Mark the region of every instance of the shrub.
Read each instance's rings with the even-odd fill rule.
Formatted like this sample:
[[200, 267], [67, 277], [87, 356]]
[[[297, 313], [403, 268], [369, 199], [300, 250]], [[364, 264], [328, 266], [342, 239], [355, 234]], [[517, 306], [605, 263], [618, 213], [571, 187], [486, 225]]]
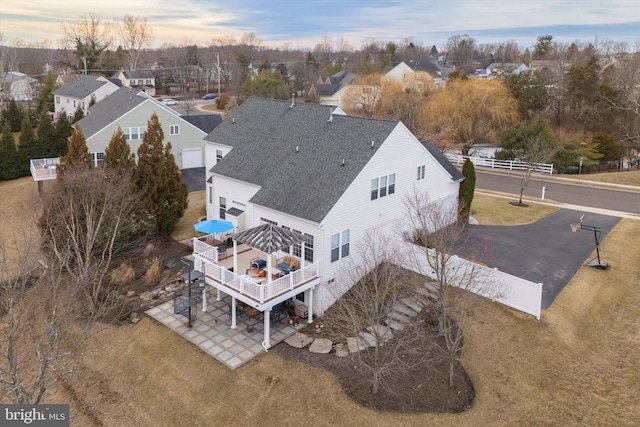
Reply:
[[145, 282], [148, 284], [153, 284], [158, 283], [161, 277], [161, 265], [159, 257], [155, 257], [150, 263], [146, 270], [145, 277]]

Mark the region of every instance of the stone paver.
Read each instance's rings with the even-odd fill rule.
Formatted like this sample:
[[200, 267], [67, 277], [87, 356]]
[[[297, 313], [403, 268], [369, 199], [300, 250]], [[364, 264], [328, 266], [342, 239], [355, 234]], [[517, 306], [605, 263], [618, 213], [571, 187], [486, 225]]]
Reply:
[[335, 355], [340, 358], [346, 357], [350, 354], [349, 353], [348, 349], [344, 343], [337, 343], [335, 346]]
[[395, 320], [391, 319], [388, 319], [384, 322], [392, 329], [398, 331], [402, 331], [404, 328], [404, 324]]
[[286, 339], [285, 343], [295, 348], [303, 348], [310, 344], [314, 339], [308, 335], [298, 332], [292, 336]]
[[333, 346], [333, 344], [331, 340], [324, 338], [316, 338], [310, 346], [309, 349], [310, 352], [315, 353], [325, 354], [330, 353]]
[[346, 341], [347, 341], [347, 346], [349, 353], [355, 353], [359, 351], [361, 351], [367, 348], [367, 346], [360, 337], [348, 337]]
[[[231, 302], [231, 297], [225, 295], [220, 301], [216, 301], [214, 297], [208, 297], [208, 312], [203, 312], [199, 302], [197, 317], [193, 323], [193, 327], [189, 328], [187, 318], [173, 313], [173, 301], [169, 301], [147, 311], [146, 314], [173, 330], [231, 369], [237, 368], [265, 351], [262, 345], [264, 323], [256, 319], [248, 319], [238, 316], [236, 330], [231, 329], [231, 320], [228, 315], [228, 306]], [[302, 323], [297, 328], [283, 322], [271, 326], [271, 333], [270, 342], [272, 347], [285, 338], [291, 336], [304, 326]], [[253, 332], [247, 332], [246, 327], [250, 323], [254, 328]], [[215, 296], [215, 291], [210, 294]]]
[[411, 317], [415, 317], [418, 313], [412, 309], [408, 306], [402, 303], [399, 303], [394, 306], [393, 310], [404, 315]]
[[366, 329], [373, 334], [378, 336], [379, 337], [384, 341], [382, 342], [386, 342], [393, 338], [393, 333], [390, 327], [382, 325], [375, 325], [373, 328], [369, 327]]
[[417, 302], [415, 298], [409, 297], [405, 298], [400, 299], [401, 302], [419, 314], [422, 310], [422, 306]]

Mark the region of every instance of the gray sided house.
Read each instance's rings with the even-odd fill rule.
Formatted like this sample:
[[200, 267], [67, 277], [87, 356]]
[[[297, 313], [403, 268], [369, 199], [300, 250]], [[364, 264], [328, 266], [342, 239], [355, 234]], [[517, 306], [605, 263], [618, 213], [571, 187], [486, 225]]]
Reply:
[[149, 120], [154, 112], [157, 116], [164, 133], [164, 144], [170, 142], [172, 146], [172, 151], [179, 169], [195, 168], [202, 167], [204, 163], [203, 139], [220, 119], [214, 115], [201, 116], [197, 121], [187, 120], [179, 115], [172, 109], [159, 102], [141, 90], [122, 87], [104, 100], [91, 107], [85, 117], [77, 123], [86, 138], [88, 149], [92, 154], [95, 162], [99, 163], [103, 157], [105, 149], [108, 145], [114, 133], [121, 127], [125, 135], [133, 153], [137, 153]]
[[59, 117], [63, 112], [72, 120], [76, 109], [80, 107], [86, 115], [92, 101], [97, 103], [105, 99], [111, 94], [118, 90], [119, 86], [105, 77], [92, 75], [78, 75], [77, 77], [54, 92], [54, 105], [56, 117]]
[[[261, 225], [268, 224], [304, 234], [306, 241], [281, 250], [275, 257], [291, 256], [317, 273], [319, 282], [304, 289], [306, 301], [313, 301], [314, 311], [322, 313], [338, 296], [330, 288], [346, 280], [343, 273], [349, 264], [349, 255], [372, 227], [394, 238], [401, 238], [397, 229], [404, 217], [403, 198], [415, 191], [424, 192], [444, 210], [456, 210], [461, 174], [428, 142], [421, 143], [401, 122], [348, 116], [334, 107], [308, 103], [302, 104], [258, 98], [249, 98], [205, 138], [207, 181], [207, 218], [231, 221], [240, 233]], [[225, 292], [225, 284], [206, 279], [207, 283]]]

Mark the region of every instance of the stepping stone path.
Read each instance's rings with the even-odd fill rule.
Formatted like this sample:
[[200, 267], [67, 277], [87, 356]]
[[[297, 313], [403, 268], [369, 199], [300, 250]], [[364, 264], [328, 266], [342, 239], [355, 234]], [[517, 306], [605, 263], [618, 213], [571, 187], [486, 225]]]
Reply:
[[335, 355], [340, 358], [343, 358], [348, 356], [349, 355], [349, 351], [345, 344], [343, 343], [337, 343], [335, 346]]
[[367, 347], [366, 343], [359, 337], [348, 337], [347, 340], [347, 346], [349, 353], [355, 353], [362, 350], [366, 349]]
[[384, 341], [382, 342], [387, 342], [393, 338], [393, 333], [390, 327], [389, 327], [382, 325], [376, 325], [372, 328], [373, 327], [368, 327], [367, 330], [373, 335], [379, 337]]
[[315, 353], [326, 354], [330, 352], [333, 346], [333, 344], [331, 340], [324, 338], [316, 338], [313, 342], [309, 348], [309, 352]]
[[298, 332], [284, 341], [291, 346], [295, 348], [303, 348], [305, 347], [314, 341], [314, 338], [302, 333]]
[[377, 338], [372, 333], [368, 332], [360, 332], [359, 335], [363, 343], [369, 347], [375, 347], [377, 342]]

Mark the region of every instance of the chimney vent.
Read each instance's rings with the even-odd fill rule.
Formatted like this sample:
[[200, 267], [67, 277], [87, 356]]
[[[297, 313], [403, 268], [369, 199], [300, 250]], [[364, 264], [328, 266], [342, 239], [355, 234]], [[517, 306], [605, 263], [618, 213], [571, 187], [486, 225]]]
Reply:
[[333, 105], [330, 105], [330, 115], [328, 120], [326, 121], [331, 122], [333, 121]]

